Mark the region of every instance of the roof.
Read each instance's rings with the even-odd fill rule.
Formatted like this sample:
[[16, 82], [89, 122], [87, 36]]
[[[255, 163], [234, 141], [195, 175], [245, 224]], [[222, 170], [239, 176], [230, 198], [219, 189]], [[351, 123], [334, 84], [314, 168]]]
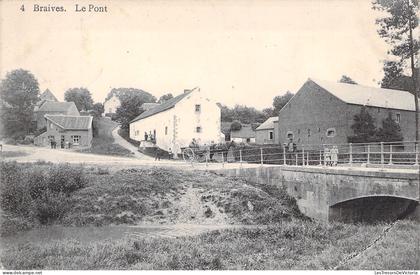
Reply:
[[47, 89], [39, 96], [40, 100], [55, 101], [57, 102], [58, 101], [57, 99], [52, 92], [48, 89]]
[[68, 111], [73, 105], [76, 109], [77, 108], [74, 102], [62, 102], [46, 101], [39, 107], [37, 111], [52, 112], [64, 112]]
[[253, 130], [251, 125], [242, 125], [241, 129], [237, 131], [231, 131], [231, 138], [255, 138], [256, 135], [254, 130]]
[[158, 106], [159, 105], [161, 104], [158, 103], [144, 103], [141, 105], [141, 109], [145, 110], [145, 111]]
[[78, 116], [56, 115], [47, 115], [43, 116], [48, 120], [52, 122], [62, 128], [68, 130], [87, 130], [91, 128], [92, 124], [93, 117], [91, 116]]
[[320, 80], [308, 79], [326, 90], [344, 102], [351, 104], [362, 105], [386, 108], [415, 111], [414, 99], [414, 95], [406, 91], [371, 87], [364, 86], [356, 84], [352, 84], [333, 82]]
[[255, 129], [257, 130], [274, 129], [274, 123], [277, 122], [278, 122], [278, 117], [271, 117], [269, 118], [263, 123], [258, 127]]
[[188, 91], [173, 98], [155, 107], [145, 111], [137, 117], [130, 122], [133, 122], [152, 116], [156, 114], [167, 110], [174, 107], [175, 105], [191, 93], [193, 91]]

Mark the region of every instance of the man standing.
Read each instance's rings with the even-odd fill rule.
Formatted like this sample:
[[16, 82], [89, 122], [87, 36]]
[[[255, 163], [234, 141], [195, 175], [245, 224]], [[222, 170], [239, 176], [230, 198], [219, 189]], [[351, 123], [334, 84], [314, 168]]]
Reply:
[[294, 143], [292, 138], [290, 138], [288, 143], [286, 147], [287, 151], [287, 163], [291, 165], [292, 163], [293, 165], [293, 160], [295, 156], [296, 146], [296, 144]]

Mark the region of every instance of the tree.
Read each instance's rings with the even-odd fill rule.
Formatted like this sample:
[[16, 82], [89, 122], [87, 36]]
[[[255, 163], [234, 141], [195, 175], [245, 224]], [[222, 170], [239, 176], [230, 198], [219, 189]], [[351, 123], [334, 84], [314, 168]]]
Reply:
[[262, 112], [264, 115], [267, 120], [269, 117], [276, 116], [276, 114], [274, 114], [274, 109], [270, 107], [268, 108], [264, 108], [262, 111]]
[[[121, 103], [120, 107], [117, 108], [115, 116], [115, 120], [121, 123], [121, 127], [124, 131], [128, 132], [130, 122], [144, 111], [140, 106], [144, 103], [150, 103], [150, 100], [155, 100], [154, 96], [151, 98], [147, 98], [142, 94], [132, 94], [131, 96], [124, 99]], [[149, 101], [145, 101], [145, 99], [149, 99]]]
[[264, 113], [260, 111], [255, 109], [255, 108], [242, 105], [235, 105], [235, 107], [231, 109], [232, 108], [226, 107], [228, 106], [221, 105], [221, 118], [223, 122], [231, 122], [235, 120], [237, 120], [245, 124], [249, 124], [257, 122], [260, 123], [264, 122], [266, 119], [266, 117]]
[[412, 78], [403, 74], [403, 70], [400, 62], [395, 61], [391, 61], [385, 60], [383, 69], [384, 71], [384, 76], [380, 84], [382, 88], [394, 89], [407, 91], [411, 91], [416, 88], [413, 86]]
[[162, 95], [159, 99], [157, 103], [161, 104], [167, 101], [168, 100], [173, 98], [173, 97], [172, 93], [167, 93], [169, 94]]
[[294, 94], [289, 91], [288, 91], [283, 95], [274, 97], [273, 102], [273, 106], [274, 110], [273, 111], [273, 115], [278, 116], [278, 115], [280, 111], [288, 102], [294, 95]]
[[93, 106], [93, 113], [95, 117], [100, 117], [104, 112], [104, 107], [102, 103], [95, 103]]
[[417, 54], [420, 47], [419, 39], [413, 39], [413, 31], [418, 27], [419, 23], [417, 15], [419, 11], [419, 4], [418, 0], [375, 0], [373, 3], [373, 9], [383, 12], [387, 15], [377, 19], [375, 23], [379, 26], [378, 33], [391, 47], [388, 54], [400, 59], [399, 61], [391, 64], [384, 63], [387, 66], [395, 66], [391, 70], [395, 73], [385, 72], [386, 82], [394, 81], [393, 77], [397, 77], [401, 75], [404, 70], [409, 67], [411, 72], [411, 86], [410, 91], [414, 96], [416, 113], [415, 120], [416, 140], [419, 140], [420, 133], [419, 130], [420, 115], [418, 97], [420, 95], [418, 79], [418, 69], [415, 68], [414, 59]]
[[380, 141], [387, 142], [392, 142], [401, 141], [404, 139], [403, 138], [399, 124], [395, 122], [392, 116], [391, 112], [389, 112], [387, 118], [383, 120], [382, 121], [382, 127], [378, 129], [378, 134], [377, 134]]
[[239, 131], [242, 127], [242, 125], [240, 121], [236, 120], [234, 121], [233, 121], [230, 127], [230, 130], [233, 131]]
[[35, 104], [38, 100], [39, 90], [39, 84], [33, 74], [26, 70], [18, 69], [7, 73], [6, 77], [0, 82], [0, 90], [1, 118], [5, 133], [8, 137], [17, 133], [25, 134], [28, 133], [32, 130], [31, 123], [33, 119], [33, 112]]
[[341, 83], [353, 84], [357, 84], [357, 82], [356, 82], [352, 79], [349, 77], [345, 75], [342, 75], [341, 79], [338, 81]]
[[348, 137], [348, 141], [352, 143], [358, 143], [373, 142], [378, 140], [376, 133], [377, 133], [374, 119], [372, 117], [366, 109], [366, 107], [362, 106], [360, 113], [354, 116], [354, 122], [351, 127], [354, 132], [354, 135]]
[[66, 102], [74, 102], [78, 110], [80, 111], [85, 110], [83, 111], [91, 110], [93, 107], [93, 100], [90, 91], [85, 88], [71, 88], [66, 91], [64, 97]]

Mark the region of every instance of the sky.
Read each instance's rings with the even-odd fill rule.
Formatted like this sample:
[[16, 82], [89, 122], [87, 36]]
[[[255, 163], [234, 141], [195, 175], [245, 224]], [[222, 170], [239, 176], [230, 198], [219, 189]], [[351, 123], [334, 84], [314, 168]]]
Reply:
[[[289, 91], [296, 92], [308, 78], [338, 81], [344, 73], [360, 84], [376, 87], [383, 76], [382, 60], [386, 58], [387, 46], [377, 33], [375, 19], [380, 15], [372, 10], [370, 0], [312, 0], [278, 1], [270, 0], [252, 1], [248, 0], [226, 1], [219, 0], [141, 1], [124, 0], [106, 1], [22, 1], [0, 0], [0, 75], [3, 79], [8, 71], [21, 68], [31, 71], [39, 82], [41, 91], [48, 88], [62, 101], [65, 90], [75, 87], [85, 87], [89, 89], [95, 102], [103, 102], [111, 88], [126, 87], [138, 88], [151, 93], [157, 97], [170, 92], [176, 95], [197, 86], [215, 100], [229, 106], [241, 104], [263, 109], [272, 105], [273, 97]], [[107, 13], [75, 12], [75, 5], [84, 6], [90, 3], [107, 7]], [[33, 12], [34, 3], [44, 6], [63, 6], [67, 12]], [[25, 4], [25, 12], [19, 9]]]

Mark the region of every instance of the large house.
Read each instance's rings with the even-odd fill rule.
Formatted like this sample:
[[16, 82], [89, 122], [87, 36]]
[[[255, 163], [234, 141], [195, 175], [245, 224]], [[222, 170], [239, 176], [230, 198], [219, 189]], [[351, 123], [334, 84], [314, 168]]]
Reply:
[[148, 140], [152, 139], [156, 146], [164, 150], [173, 152], [175, 157], [181, 152], [181, 148], [189, 145], [194, 137], [199, 144], [210, 144], [212, 141], [216, 143], [222, 141], [224, 138], [220, 131], [221, 125], [221, 111], [218, 105], [210, 99], [206, 97], [201, 93], [199, 87], [192, 90], [187, 90], [183, 93], [157, 106], [147, 110], [131, 121], [130, 126], [130, 138], [139, 141], [144, 141], [147, 133]]
[[256, 136], [256, 143], [259, 144], [277, 144], [279, 143], [278, 134], [278, 117], [270, 117], [255, 130]]
[[287, 143], [290, 138], [299, 146], [303, 144], [317, 145], [326, 144], [339, 144], [348, 143], [348, 137], [354, 134], [351, 128], [354, 122], [354, 115], [359, 113], [363, 105], [376, 122], [376, 127], [381, 127], [384, 119], [391, 113], [393, 118], [400, 126], [404, 141], [415, 141], [415, 110], [414, 95], [405, 91], [369, 87], [358, 85], [308, 79], [295, 95], [279, 112], [278, 127], [279, 144]]
[[93, 138], [92, 125], [93, 116], [79, 116], [57, 115], [47, 115], [44, 116], [45, 123], [47, 126], [46, 131], [38, 136], [34, 140], [34, 144], [40, 146], [50, 146], [52, 139], [57, 143], [57, 148], [68, 148], [69, 146], [74, 147], [90, 147]]
[[74, 102], [62, 102], [48, 101], [49, 100], [45, 101], [38, 107], [34, 110], [34, 119], [36, 122], [36, 129], [40, 129], [46, 126], [46, 121], [44, 117], [46, 115], [61, 115], [78, 116], [80, 115], [78, 110]]
[[119, 98], [116, 94], [113, 94], [110, 98], [105, 101], [103, 105], [104, 105], [104, 114], [115, 114], [117, 109], [121, 104], [121, 102]]

